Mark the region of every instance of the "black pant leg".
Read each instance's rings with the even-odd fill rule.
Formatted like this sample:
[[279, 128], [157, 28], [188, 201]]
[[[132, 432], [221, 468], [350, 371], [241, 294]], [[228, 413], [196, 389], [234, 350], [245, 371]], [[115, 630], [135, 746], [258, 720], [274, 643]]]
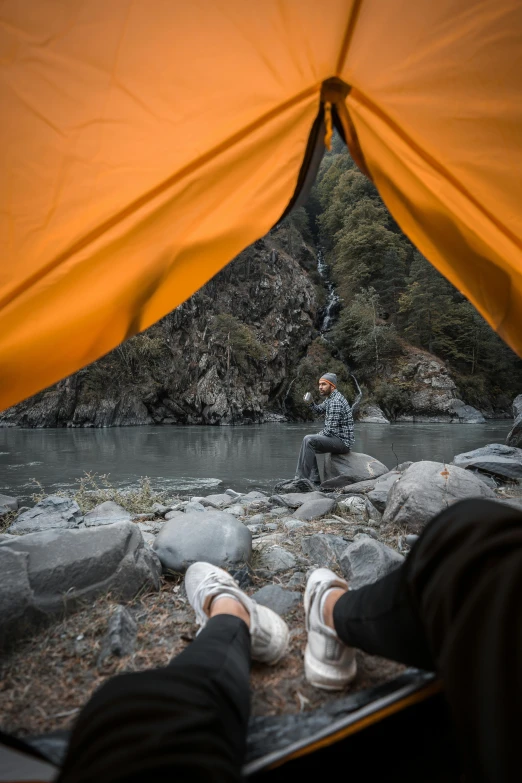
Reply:
[[115, 781], [130, 783], [160, 780], [197, 783], [237, 783], [244, 755], [250, 704], [249, 682], [250, 664], [250, 637], [247, 625], [241, 619], [227, 615], [218, 615], [210, 620], [194, 642], [165, 668], [117, 676], [102, 686], [83, 709], [74, 728], [68, 753], [58, 783], [111, 783]]
[[405, 563], [402, 566], [373, 584], [348, 592], [336, 602], [333, 613], [335, 628], [339, 636], [347, 645], [361, 649], [372, 655], [379, 655], [412, 666], [432, 671], [435, 669], [435, 663], [421, 621], [407, 585]]
[[522, 727], [522, 513], [499, 503], [483, 500], [469, 500], [452, 506], [432, 523], [415, 546], [408, 567], [408, 583], [422, 619], [428, 641], [441, 675], [457, 733], [472, 781], [495, 783], [520, 780], [520, 731]]
[[452, 505], [429, 524], [401, 568], [373, 585], [349, 593], [338, 601], [334, 610], [336, 631], [347, 644], [424, 668], [436, 668], [443, 678], [445, 691], [471, 780], [500, 783], [519, 780], [519, 735], [522, 722], [522, 513], [493, 501], [469, 500]]

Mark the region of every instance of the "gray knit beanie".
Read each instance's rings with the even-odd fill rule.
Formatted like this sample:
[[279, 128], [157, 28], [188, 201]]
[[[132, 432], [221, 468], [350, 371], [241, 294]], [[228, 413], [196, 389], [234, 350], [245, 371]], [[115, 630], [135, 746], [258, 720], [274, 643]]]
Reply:
[[334, 373], [326, 373], [321, 376], [320, 380], [325, 380], [330, 383], [333, 387], [337, 387], [337, 375]]

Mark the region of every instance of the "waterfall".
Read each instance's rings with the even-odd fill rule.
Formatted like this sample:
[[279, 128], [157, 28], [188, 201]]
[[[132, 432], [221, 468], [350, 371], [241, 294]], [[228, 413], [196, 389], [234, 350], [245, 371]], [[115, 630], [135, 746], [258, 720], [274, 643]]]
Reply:
[[328, 266], [324, 260], [323, 252], [319, 249], [317, 259], [317, 266], [318, 272], [324, 284], [327, 291], [327, 300], [322, 312], [321, 321], [319, 327], [319, 331], [323, 334], [329, 331], [332, 327], [338, 314], [340, 305], [340, 299], [336, 292], [334, 284], [330, 278]]

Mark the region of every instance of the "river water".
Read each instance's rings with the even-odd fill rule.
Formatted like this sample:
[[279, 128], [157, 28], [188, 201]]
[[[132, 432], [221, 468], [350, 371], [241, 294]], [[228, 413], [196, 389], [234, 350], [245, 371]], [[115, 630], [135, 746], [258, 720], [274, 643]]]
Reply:
[[[174, 492], [207, 493], [214, 487], [231, 488], [241, 492], [256, 488], [270, 490], [278, 479], [292, 478], [301, 441], [305, 434], [320, 430], [320, 424], [295, 424], [291, 423], [228, 427], [194, 426], [179, 427], [155, 426], [97, 429], [0, 429], [0, 493], [9, 494], [28, 500], [35, 489], [32, 479], [37, 479], [48, 494], [60, 489], [72, 491], [85, 471], [110, 475], [111, 483], [120, 487], [131, 487], [143, 475], [151, 478], [153, 486]], [[494, 442], [503, 443], [511, 426], [511, 421], [491, 421], [484, 424], [357, 424], [354, 450], [370, 454], [390, 467], [407, 460], [452, 461], [453, 455]]]

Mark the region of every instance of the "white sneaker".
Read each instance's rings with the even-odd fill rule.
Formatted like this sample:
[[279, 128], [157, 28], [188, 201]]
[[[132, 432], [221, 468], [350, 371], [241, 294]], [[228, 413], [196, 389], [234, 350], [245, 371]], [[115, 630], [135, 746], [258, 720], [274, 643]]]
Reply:
[[187, 570], [185, 578], [185, 586], [188, 599], [196, 614], [197, 621], [202, 628], [210, 620], [203, 608], [211, 596], [228, 596], [237, 600], [250, 614], [250, 631], [253, 659], [271, 665], [276, 664], [287, 652], [289, 640], [289, 629], [284, 620], [271, 609], [258, 604], [243, 592], [233, 578], [223, 569], [205, 562], [198, 562], [191, 565]]
[[330, 570], [325, 568], [321, 568], [314, 571], [309, 577], [305, 591], [304, 604], [308, 640], [305, 652], [305, 676], [309, 683], [315, 687], [326, 690], [340, 690], [353, 680], [356, 674], [355, 650], [341, 642], [335, 631], [326, 625], [323, 618], [323, 598], [328, 590], [335, 588], [348, 588], [347, 583]]

